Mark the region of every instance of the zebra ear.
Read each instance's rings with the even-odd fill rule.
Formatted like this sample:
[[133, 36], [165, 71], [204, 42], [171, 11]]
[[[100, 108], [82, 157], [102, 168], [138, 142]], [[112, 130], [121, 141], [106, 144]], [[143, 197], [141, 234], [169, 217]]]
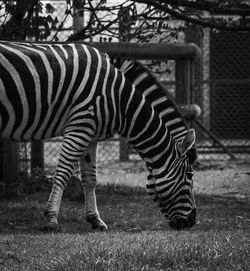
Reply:
[[177, 146], [178, 149], [181, 155], [187, 154], [185, 153], [194, 146], [196, 137], [195, 131], [194, 129], [190, 129], [182, 141], [183, 142], [178, 143]]

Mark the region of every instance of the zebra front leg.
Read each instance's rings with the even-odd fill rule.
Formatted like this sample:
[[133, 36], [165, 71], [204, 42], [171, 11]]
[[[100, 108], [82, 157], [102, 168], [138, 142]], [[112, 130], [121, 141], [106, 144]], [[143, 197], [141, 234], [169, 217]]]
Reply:
[[53, 230], [57, 230], [59, 229], [58, 218], [59, 211], [61, 203], [61, 201], [64, 189], [65, 188], [67, 184], [63, 179], [60, 182], [56, 174], [51, 192], [47, 203], [44, 211], [44, 215], [48, 223], [48, 225], [49, 229]]
[[158, 202], [158, 196], [156, 192], [155, 183], [156, 181], [153, 175], [152, 169], [148, 167], [149, 175], [148, 173], [146, 184], [146, 190], [148, 195], [154, 202]]
[[95, 190], [96, 186], [96, 159], [97, 147], [97, 143], [93, 143], [95, 144], [91, 145], [81, 158], [80, 161], [81, 174], [82, 184], [84, 190], [85, 202], [85, 206], [86, 220], [92, 225], [92, 229], [98, 229], [103, 231], [107, 230], [108, 227], [100, 217], [97, 206]]
[[59, 228], [58, 223], [58, 216], [60, 208], [61, 201], [64, 189], [73, 173], [76, 165], [80, 158], [82, 154], [88, 145], [89, 143], [83, 140], [79, 140], [80, 136], [77, 137], [77, 140], [74, 140], [74, 136], [69, 134], [70, 135], [65, 136], [64, 139], [59, 157], [58, 163], [54, 179], [54, 183], [47, 203], [44, 211], [44, 215], [47, 220], [49, 229], [56, 230]]

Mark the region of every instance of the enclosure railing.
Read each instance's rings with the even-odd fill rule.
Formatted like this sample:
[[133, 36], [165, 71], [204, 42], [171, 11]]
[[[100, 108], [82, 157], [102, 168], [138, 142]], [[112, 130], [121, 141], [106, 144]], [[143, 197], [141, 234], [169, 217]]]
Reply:
[[[195, 116], [196, 113], [194, 108], [189, 106], [193, 103], [194, 79], [194, 62], [196, 58], [200, 57], [200, 50], [196, 45], [183, 43], [177, 44], [170, 44], [164, 43], [160, 44], [156, 43], [147, 43], [143, 44], [133, 43], [87, 43], [89, 45], [95, 47], [101, 51], [107, 53], [113, 57], [121, 57], [140, 60], [153, 59], [175, 60], [175, 99], [177, 104], [184, 105], [189, 105], [180, 108], [185, 117], [191, 119]], [[18, 173], [18, 167], [17, 144], [6, 141], [3, 141], [2, 152], [3, 153], [1, 166], [2, 178], [5, 182], [12, 182], [16, 177]], [[33, 141], [31, 145], [31, 168], [38, 167], [43, 168], [44, 164], [43, 143], [42, 141]], [[128, 153], [123, 151], [120, 155], [120, 160], [127, 160]], [[125, 142], [121, 141], [120, 148], [127, 147]], [[82, 41], [77, 41], [77, 43], [86, 43]]]

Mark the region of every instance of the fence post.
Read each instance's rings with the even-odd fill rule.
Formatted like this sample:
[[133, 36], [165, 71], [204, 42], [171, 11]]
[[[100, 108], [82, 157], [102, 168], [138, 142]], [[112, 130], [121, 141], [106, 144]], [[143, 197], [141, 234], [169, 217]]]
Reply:
[[82, 29], [84, 25], [84, 13], [83, 8], [80, 7], [80, 10], [79, 8], [79, 4], [76, 4], [80, 1], [73, 0], [73, 27], [74, 33], [76, 33]]
[[11, 183], [13, 183], [18, 175], [18, 144], [17, 142], [13, 142], [9, 140], [3, 140], [2, 143], [2, 159], [1, 163], [2, 169], [2, 181], [6, 183], [6, 184]]
[[44, 148], [43, 141], [32, 141], [31, 144], [31, 169], [38, 167], [44, 170]]
[[[203, 57], [193, 59], [192, 63], [193, 67], [191, 68], [191, 72], [193, 72], [193, 76], [194, 80], [193, 87], [191, 86], [192, 95], [192, 99], [191, 103], [199, 104], [200, 108], [201, 106], [201, 111], [204, 112], [204, 104], [203, 106], [204, 98], [204, 88], [202, 84], [203, 78], [204, 69], [203, 66]], [[190, 43], [196, 44], [199, 48], [203, 48], [203, 35], [202, 33], [197, 26], [190, 26], [186, 29], [185, 34], [185, 42]], [[194, 129], [195, 127], [196, 133], [196, 137], [197, 141], [203, 140], [204, 136], [204, 131], [193, 121], [191, 124]], [[199, 118], [202, 122], [204, 122], [203, 113]]]
[[120, 137], [119, 140], [120, 141], [119, 148], [119, 160], [123, 162], [129, 161], [129, 155], [130, 147], [127, 142], [124, 138]]
[[176, 88], [175, 95], [175, 99], [177, 104], [190, 104], [191, 102], [191, 91], [190, 87], [191, 83], [191, 72], [190, 67], [191, 69], [191, 64], [189, 59], [177, 59], [175, 63], [175, 84]]

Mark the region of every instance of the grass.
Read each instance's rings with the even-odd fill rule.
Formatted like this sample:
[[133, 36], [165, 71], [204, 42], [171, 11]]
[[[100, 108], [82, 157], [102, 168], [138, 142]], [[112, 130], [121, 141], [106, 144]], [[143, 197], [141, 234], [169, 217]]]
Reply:
[[[238, 241], [228, 232], [219, 232], [215, 231], [212, 236], [208, 233], [196, 232], [191, 232], [188, 234], [185, 232], [166, 232], [162, 231], [154, 232], [146, 231], [140, 234], [122, 233], [117, 232], [107, 233], [89, 233], [81, 235], [72, 234], [42, 235], [21, 235], [13, 237], [9, 237], [11, 240], [7, 253], [12, 256], [8, 260], [9, 270], [100, 270], [111, 270], [115, 271], [120, 270], [249, 270], [249, 257], [248, 246], [245, 241], [239, 246], [237, 245]], [[246, 239], [246, 236], [241, 235], [242, 238]]]
[[[140, 164], [116, 164], [100, 168], [101, 180], [105, 185], [99, 186], [97, 197], [99, 209], [102, 218], [109, 225], [109, 231], [104, 233], [93, 231], [85, 220], [84, 215], [82, 195], [79, 191], [79, 183], [72, 183], [66, 191], [62, 205], [59, 219], [61, 228], [57, 234], [47, 232], [42, 212], [49, 194], [45, 187], [43, 193], [35, 193], [36, 188], [41, 188], [41, 184], [31, 178], [23, 180], [22, 186], [25, 192], [22, 196], [0, 201], [0, 270], [12, 271], [77, 270], [108, 270], [112, 271], [127, 270], [149, 271], [168, 270], [184, 271], [245, 270], [250, 270], [250, 206], [249, 165], [224, 165], [211, 170], [210, 166], [204, 170], [197, 170], [194, 181], [197, 195], [198, 210], [197, 225], [192, 229], [185, 231], [174, 231], [168, 227], [167, 222], [154, 203], [150, 202], [144, 190], [141, 186], [146, 177], [144, 167]], [[129, 186], [121, 185], [121, 183], [131, 184]]]
[[63, 200], [60, 221], [62, 227], [59, 233], [55, 234], [44, 231], [45, 223], [42, 216], [42, 211], [48, 195], [43, 193], [26, 196], [13, 200], [0, 202], [0, 270], [33, 270], [75, 270], [107, 270], [111, 271], [128, 270], [214, 270], [249, 270], [250, 262], [250, 203], [248, 198], [238, 200], [232, 196], [218, 196], [201, 194], [197, 195], [199, 209], [197, 226], [187, 231], [174, 231], [167, 226], [167, 222], [154, 204], [150, 202], [142, 188], [135, 188], [113, 185], [105, 185], [98, 190], [98, 199], [99, 209], [102, 217], [109, 227], [109, 231], [104, 233], [93, 232], [84, 219], [83, 204], [79, 201]]

